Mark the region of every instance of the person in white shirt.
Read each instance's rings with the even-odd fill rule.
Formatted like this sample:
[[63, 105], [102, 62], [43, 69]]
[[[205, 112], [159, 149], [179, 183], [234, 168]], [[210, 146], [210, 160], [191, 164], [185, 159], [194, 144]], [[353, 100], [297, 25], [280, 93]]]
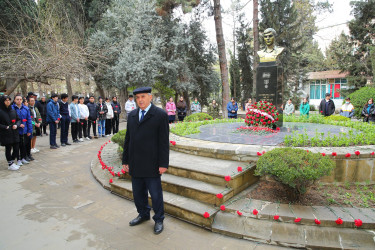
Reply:
[[129, 99], [127, 101], [125, 105], [125, 109], [127, 114], [127, 117], [131, 111], [135, 109], [136, 109], [136, 104], [133, 98], [133, 95], [129, 95]]
[[[79, 136], [79, 141], [83, 141], [83, 137], [85, 138], [87, 139], [85, 140], [90, 140], [90, 139], [87, 134], [87, 124], [89, 115], [89, 111], [87, 105], [84, 104], [84, 97], [80, 97], [79, 100], [78, 108], [79, 108], [80, 115], [79, 132], [78, 130]], [[83, 136], [82, 138], [82, 135], [83, 133]]]
[[107, 107], [108, 111], [106, 115], [105, 136], [109, 136], [111, 135], [112, 125], [112, 119], [114, 118], [114, 114], [112, 105], [109, 98], [105, 98], [105, 103]]

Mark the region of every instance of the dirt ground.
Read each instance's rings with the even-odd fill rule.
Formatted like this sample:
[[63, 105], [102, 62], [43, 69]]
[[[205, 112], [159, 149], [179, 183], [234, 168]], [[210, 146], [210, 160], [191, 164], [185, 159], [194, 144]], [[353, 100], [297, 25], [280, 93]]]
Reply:
[[280, 183], [270, 180], [260, 180], [255, 188], [250, 191], [246, 196], [250, 198], [274, 202], [287, 203], [310, 206], [311, 205], [325, 206], [326, 205], [341, 205], [345, 207], [358, 207], [375, 208], [375, 185], [359, 183], [329, 184], [324, 185], [318, 183], [309, 188], [307, 192], [297, 201], [290, 201], [286, 194], [287, 192], [285, 187]]

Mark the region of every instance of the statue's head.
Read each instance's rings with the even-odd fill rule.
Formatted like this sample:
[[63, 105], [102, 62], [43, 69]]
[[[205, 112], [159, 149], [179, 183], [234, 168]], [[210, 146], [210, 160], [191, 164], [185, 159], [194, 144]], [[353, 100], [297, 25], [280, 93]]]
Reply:
[[267, 28], [264, 32], [264, 40], [267, 46], [270, 46], [274, 44], [275, 43], [276, 31], [272, 28]]

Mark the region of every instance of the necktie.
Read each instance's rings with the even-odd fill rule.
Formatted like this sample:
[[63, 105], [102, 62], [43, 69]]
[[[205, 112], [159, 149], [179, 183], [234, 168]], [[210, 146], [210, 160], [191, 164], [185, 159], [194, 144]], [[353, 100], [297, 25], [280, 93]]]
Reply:
[[141, 110], [141, 112], [142, 112], [140, 121], [142, 121], [144, 118], [146, 110], [145, 112], [145, 110]]

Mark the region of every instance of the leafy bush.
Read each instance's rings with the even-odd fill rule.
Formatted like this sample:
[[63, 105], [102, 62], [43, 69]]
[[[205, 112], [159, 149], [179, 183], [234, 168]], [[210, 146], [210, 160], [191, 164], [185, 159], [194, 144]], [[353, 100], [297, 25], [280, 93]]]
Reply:
[[213, 117], [205, 113], [195, 113], [197, 114], [192, 114], [186, 117], [185, 116], [184, 122], [192, 122], [208, 120], [213, 120]]
[[317, 111], [316, 106], [314, 105], [310, 105], [310, 111]]
[[328, 116], [323, 119], [334, 121], [348, 121], [351, 119], [344, 116], [338, 115], [330, 115], [332, 116]]
[[292, 200], [298, 199], [301, 195], [305, 194], [309, 186], [310, 186], [317, 180], [323, 176], [329, 175], [331, 170], [335, 167], [335, 162], [327, 156], [322, 156], [321, 154], [309, 152], [301, 149], [289, 148], [277, 148], [268, 152], [260, 157], [257, 163], [257, 167], [255, 173], [257, 175], [268, 175], [285, 186], [288, 191], [287, 195]]
[[375, 88], [373, 87], [363, 87], [358, 90], [350, 94], [349, 96], [353, 105], [355, 109], [355, 113], [354, 115], [358, 118], [360, 118], [361, 117], [361, 113], [364, 106], [370, 98], [374, 98], [375, 96]]
[[122, 130], [121, 130], [112, 137], [111, 140], [112, 141], [118, 144], [119, 144], [119, 146], [123, 147], [125, 141], [126, 129]]

